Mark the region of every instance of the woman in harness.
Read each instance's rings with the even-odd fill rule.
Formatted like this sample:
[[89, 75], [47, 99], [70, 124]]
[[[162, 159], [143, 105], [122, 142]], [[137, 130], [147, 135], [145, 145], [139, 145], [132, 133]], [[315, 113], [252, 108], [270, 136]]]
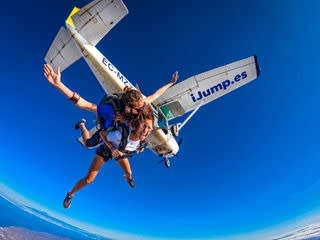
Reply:
[[128, 158], [134, 154], [142, 151], [145, 146], [145, 140], [152, 130], [153, 129], [154, 119], [153, 113], [151, 108], [148, 104], [137, 118], [128, 123], [119, 123], [118, 126], [110, 131], [101, 131], [100, 134], [104, 144], [100, 145], [96, 150], [96, 154], [85, 177], [79, 180], [74, 186], [70, 192], [68, 192], [63, 202], [64, 208], [69, 208], [74, 194], [87, 185], [93, 182], [105, 162], [111, 159], [116, 159], [124, 172], [124, 176], [131, 188], [134, 187], [134, 181], [131, 170], [130, 163]]
[[144, 99], [140, 91], [126, 87], [123, 94], [119, 94], [105, 97], [99, 102], [101, 103], [97, 105], [88, 101], [80, 96], [78, 93], [71, 90], [65, 85], [61, 81], [60, 67], [55, 72], [49, 64], [44, 64], [44, 74], [49, 83], [60, 91], [71, 101], [78, 107], [85, 110], [97, 113], [99, 119], [102, 120], [102, 129], [107, 129], [113, 125], [116, 113], [120, 113], [130, 119], [130, 117], [136, 117], [138, 113], [142, 110], [144, 106], [153, 102], [159, 97], [170, 87], [175, 84], [179, 76], [177, 70], [172, 76], [171, 81], [160, 88], [155, 92], [151, 95], [145, 98]]

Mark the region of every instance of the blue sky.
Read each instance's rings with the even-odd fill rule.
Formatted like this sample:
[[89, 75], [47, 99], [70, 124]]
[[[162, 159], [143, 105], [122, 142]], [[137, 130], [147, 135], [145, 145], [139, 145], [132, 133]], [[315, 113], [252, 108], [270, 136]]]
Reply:
[[[181, 80], [216, 67], [256, 54], [261, 66], [261, 75], [257, 80], [200, 109], [182, 132], [184, 140], [180, 153], [169, 170], [157, 164], [158, 158], [149, 151], [132, 159], [132, 165], [136, 182], [136, 189], [130, 189], [122, 178], [122, 173], [114, 161], [106, 164], [94, 183], [78, 194], [69, 210], [62, 209], [61, 203], [65, 194], [80, 177], [84, 176], [94, 155], [93, 151], [84, 150], [75, 140], [78, 134], [73, 128], [74, 123], [83, 116], [90, 122], [93, 116], [76, 108], [46, 82], [42, 74], [43, 59], [55, 35], [74, 5], [83, 6], [87, 1], [24, 2], [14, 1], [3, 3], [3, 13], [0, 17], [3, 34], [0, 42], [3, 47], [0, 67], [2, 75], [0, 83], [2, 107], [1, 122], [1, 158], [0, 181], [27, 198], [61, 214], [111, 230], [157, 237], [189, 237], [234, 236], [277, 226], [318, 210], [319, 189], [319, 117], [318, 108], [319, 84], [318, 77], [319, 61], [317, 57], [320, 34], [317, 24], [320, 20], [317, 12], [319, 2], [281, 1], [258, 2], [257, 1], [222, 1], [151, 1], [125, 1], [130, 13], [96, 46], [133, 84], [138, 83], [142, 91], [147, 95], [169, 80], [174, 70], [179, 70]], [[80, 60], [62, 73], [63, 82], [91, 101], [97, 101], [103, 96], [103, 92], [84, 61]]]

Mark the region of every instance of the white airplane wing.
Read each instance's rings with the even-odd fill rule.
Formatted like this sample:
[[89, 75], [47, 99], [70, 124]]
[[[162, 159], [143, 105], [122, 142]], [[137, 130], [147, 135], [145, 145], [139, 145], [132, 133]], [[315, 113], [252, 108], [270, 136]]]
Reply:
[[169, 120], [182, 115], [186, 113], [210, 102], [256, 79], [259, 74], [259, 68], [256, 56], [253, 56], [212, 70], [193, 76], [175, 85], [167, 90], [162, 96], [157, 99], [154, 103], [164, 115], [167, 120]]
[[122, 1], [123, 0], [95, 0], [79, 10], [77, 13], [72, 16], [72, 20], [75, 27], [80, 34], [82, 36], [93, 46], [95, 46], [115, 25], [124, 17], [128, 14], [128, 10]]
[[[128, 14], [127, 8], [121, 0], [96, 0], [79, 9], [75, 7], [70, 14], [66, 22], [68, 24], [74, 28], [93, 46], [95, 46], [122, 18]], [[75, 43], [70, 32], [62, 26], [51, 45], [45, 57], [45, 61], [51, 65], [55, 69], [60, 65], [61, 72], [82, 57], [82, 56]]]
[[51, 65], [55, 70], [59, 65], [62, 73], [62, 71], [82, 57], [81, 53], [79, 52], [78, 48], [73, 40], [70, 32], [63, 27], [61, 27], [53, 42], [48, 51], [45, 57], [45, 61]]

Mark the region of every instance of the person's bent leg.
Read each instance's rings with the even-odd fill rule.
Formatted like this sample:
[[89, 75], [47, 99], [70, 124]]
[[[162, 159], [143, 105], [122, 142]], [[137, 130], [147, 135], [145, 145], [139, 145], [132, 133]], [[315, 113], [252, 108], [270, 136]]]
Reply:
[[100, 135], [101, 130], [99, 130], [95, 132], [89, 139], [85, 140], [85, 145], [88, 147], [94, 147], [100, 144], [101, 142], [102, 144], [102, 141]]
[[81, 130], [82, 138], [85, 146], [88, 147], [94, 147], [98, 146], [101, 142], [101, 139], [99, 134], [100, 130], [97, 131], [91, 135], [90, 131], [87, 128], [85, 124], [85, 121], [81, 120], [76, 126], [77, 127]]
[[87, 185], [93, 182], [99, 172], [105, 161], [103, 157], [98, 155], [96, 155], [92, 162], [90, 167], [86, 176], [78, 181], [75, 185], [70, 192], [67, 193], [67, 195], [64, 200], [63, 204], [65, 208], [69, 208], [71, 203], [71, 199], [73, 198], [74, 194]]
[[91, 137], [90, 134], [89, 130], [86, 128], [85, 122], [81, 122], [80, 124], [79, 122], [79, 129], [80, 127], [82, 137], [84, 142], [86, 143], [87, 140]]
[[105, 163], [104, 158], [96, 154], [93, 160], [86, 176], [77, 182], [77, 183], [70, 192], [72, 195], [76, 192], [78, 191], [85, 186], [93, 182], [100, 170], [104, 163]]

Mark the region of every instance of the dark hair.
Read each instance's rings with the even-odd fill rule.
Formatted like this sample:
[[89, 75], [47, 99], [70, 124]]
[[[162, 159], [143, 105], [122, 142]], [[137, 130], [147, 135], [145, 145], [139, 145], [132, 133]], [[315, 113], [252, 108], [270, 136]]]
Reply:
[[124, 92], [121, 98], [124, 104], [130, 107], [131, 107], [137, 102], [141, 99], [143, 98], [143, 97], [140, 91], [136, 90], [127, 86], [124, 88]]
[[[132, 108], [133, 105], [137, 102], [144, 98], [143, 97], [140, 91], [136, 90], [127, 86], [123, 89], [124, 92], [121, 97], [121, 100], [125, 106], [128, 106]], [[124, 111], [120, 112], [117, 112], [115, 119], [115, 121], [119, 121], [123, 123], [127, 121], [131, 122], [131, 120], [137, 118], [137, 116], [130, 114], [128, 114]]]

